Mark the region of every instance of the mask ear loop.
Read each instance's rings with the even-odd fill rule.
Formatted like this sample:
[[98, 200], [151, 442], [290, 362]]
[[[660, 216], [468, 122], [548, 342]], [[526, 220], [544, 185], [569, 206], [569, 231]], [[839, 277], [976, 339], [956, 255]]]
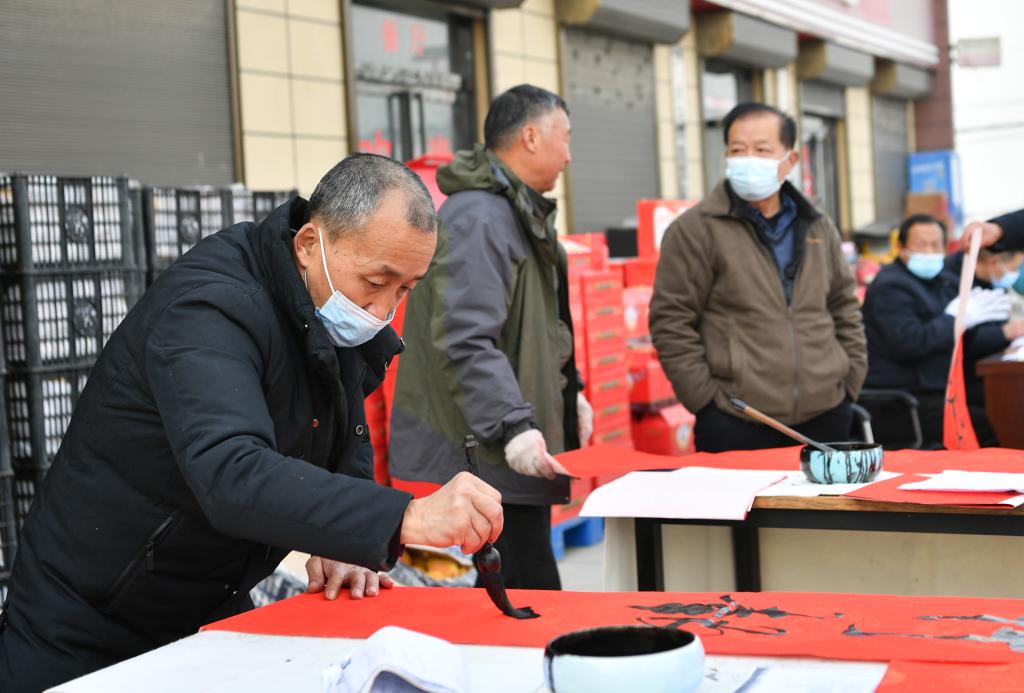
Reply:
[[326, 255], [322, 230], [318, 228], [318, 235], [322, 258], [323, 266], [328, 283], [333, 295], [336, 291], [330, 277], [326, 261]]

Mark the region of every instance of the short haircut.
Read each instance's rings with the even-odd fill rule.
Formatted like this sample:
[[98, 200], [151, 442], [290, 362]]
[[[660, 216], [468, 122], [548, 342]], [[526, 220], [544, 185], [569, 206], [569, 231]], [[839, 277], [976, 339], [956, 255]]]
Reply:
[[319, 182], [309, 200], [307, 211], [308, 219], [316, 218], [322, 220], [330, 237], [335, 238], [340, 234], [362, 231], [370, 217], [377, 212], [387, 195], [393, 191], [403, 195], [406, 206], [406, 221], [412, 226], [429, 234], [437, 231], [437, 216], [430, 193], [419, 176], [403, 164], [388, 157], [366, 153], [356, 153], [345, 158], [326, 173]]
[[484, 128], [484, 146], [492, 150], [505, 148], [511, 144], [523, 126], [555, 109], [559, 108], [569, 115], [569, 109], [563, 98], [556, 94], [542, 88], [527, 84], [523, 84], [514, 87], [496, 97], [491, 104], [485, 119]]
[[772, 106], [757, 102], [740, 102], [723, 118], [723, 141], [728, 145], [730, 128], [734, 122], [752, 115], [763, 114], [769, 114], [777, 116], [780, 120], [780, 129], [779, 136], [780, 140], [787, 150], [792, 149], [796, 142], [796, 124], [794, 119], [784, 112]]
[[910, 229], [916, 224], [933, 224], [938, 225], [942, 232], [944, 245], [947, 237], [947, 229], [943, 221], [932, 215], [923, 213], [910, 215], [902, 221], [899, 227], [898, 238], [900, 246], [906, 246], [909, 239]]

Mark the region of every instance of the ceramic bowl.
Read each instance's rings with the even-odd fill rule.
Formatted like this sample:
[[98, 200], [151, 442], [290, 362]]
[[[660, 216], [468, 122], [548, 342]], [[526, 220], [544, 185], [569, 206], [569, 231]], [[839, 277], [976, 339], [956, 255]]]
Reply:
[[705, 655], [701, 641], [695, 634], [680, 630], [655, 626], [613, 626], [570, 632], [552, 640], [545, 649], [545, 676], [548, 687], [556, 693], [593, 693], [635, 691], [646, 693], [693, 693], [703, 680]]
[[864, 483], [874, 480], [883, 467], [883, 450], [881, 445], [864, 443], [826, 443], [835, 449], [835, 453], [825, 453], [810, 446], [803, 447], [800, 452], [801, 469], [807, 478], [814, 483], [828, 484], [845, 483]]

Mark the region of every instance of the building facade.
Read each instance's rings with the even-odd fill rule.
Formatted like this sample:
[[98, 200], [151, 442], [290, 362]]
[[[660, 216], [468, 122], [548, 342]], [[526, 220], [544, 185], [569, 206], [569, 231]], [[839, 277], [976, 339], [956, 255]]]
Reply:
[[164, 185], [244, 183], [255, 189], [296, 188], [307, 196], [323, 171], [352, 151], [371, 151], [407, 160], [424, 155], [449, 154], [478, 140], [489, 99], [511, 86], [528, 81], [564, 95], [572, 113], [574, 162], [558, 184], [560, 232], [583, 232], [634, 225], [636, 199], [655, 197], [699, 198], [718, 182], [724, 169], [721, 119], [738, 101], [756, 99], [777, 105], [797, 118], [802, 163], [793, 180], [847, 232], [900, 218], [906, 186], [906, 154], [920, 147], [952, 146], [945, 0], [460, 0], [185, 0], [172, 6], [155, 1], [82, 0], [71, 9], [58, 0], [11, 0], [0, 13], [0, 64], [26, 79], [0, 86], [0, 100], [17, 126], [0, 132], [0, 169], [119, 173]]

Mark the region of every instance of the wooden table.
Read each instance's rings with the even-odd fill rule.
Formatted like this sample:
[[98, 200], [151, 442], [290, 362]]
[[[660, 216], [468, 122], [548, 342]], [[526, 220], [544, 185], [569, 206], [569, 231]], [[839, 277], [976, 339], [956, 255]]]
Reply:
[[1024, 449], [1024, 426], [1021, 421], [1024, 416], [1024, 362], [1003, 360], [1000, 355], [980, 360], [976, 367], [978, 375], [984, 379], [986, 413], [999, 441], [1000, 446], [1007, 448]]
[[904, 532], [1001, 536], [1024, 536], [1024, 507], [1008, 508], [960, 507], [878, 502], [839, 496], [807, 497], [758, 497], [744, 521], [685, 520], [656, 518], [638, 518], [634, 520], [637, 586], [639, 590], [664, 590], [662, 526], [669, 524], [731, 527], [736, 589], [740, 591], [761, 591], [761, 581], [758, 530], [762, 528]]

